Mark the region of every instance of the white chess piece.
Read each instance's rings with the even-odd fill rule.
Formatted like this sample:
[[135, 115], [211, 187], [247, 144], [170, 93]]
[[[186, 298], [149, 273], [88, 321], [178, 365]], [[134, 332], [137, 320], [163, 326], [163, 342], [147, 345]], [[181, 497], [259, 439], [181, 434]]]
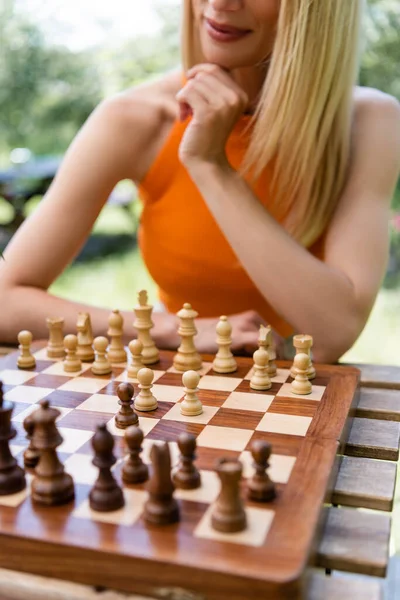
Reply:
[[[316, 375], [316, 370], [312, 363], [311, 358], [311, 351], [313, 344], [313, 339], [311, 335], [302, 334], [298, 334], [293, 337], [293, 345], [296, 350], [296, 354], [303, 353], [307, 354], [310, 360], [310, 364], [307, 373], [308, 379], [314, 379]], [[296, 375], [295, 367], [293, 363], [291, 370], [291, 375], [294, 379]]]
[[254, 352], [253, 357], [254, 362], [253, 373], [250, 382], [250, 388], [257, 390], [266, 390], [270, 389], [272, 385], [268, 371], [269, 361], [269, 354], [265, 347], [260, 346], [260, 348]]
[[107, 354], [108, 338], [106, 337], [100, 336], [95, 338], [93, 343], [96, 356], [91, 368], [92, 373], [99, 376], [108, 374], [112, 372], [112, 368], [110, 362], [108, 361]]
[[77, 354], [78, 343], [77, 336], [73, 334], [65, 335], [64, 341], [64, 345], [66, 356], [63, 362], [63, 370], [68, 373], [79, 372], [82, 368], [82, 364], [80, 359]]
[[62, 317], [58, 318], [52, 318], [50, 317], [46, 319], [47, 326], [49, 330], [49, 338], [46, 350], [47, 356], [49, 358], [65, 358], [64, 338], [63, 333], [64, 320]]
[[185, 372], [188, 370], [200, 370], [202, 366], [202, 359], [195, 347], [194, 338], [197, 333], [194, 321], [198, 314], [189, 303], [185, 303], [182, 309], [176, 314], [180, 320], [178, 332], [181, 338], [181, 343], [173, 359], [173, 366], [178, 371]]
[[231, 373], [237, 371], [237, 363], [231, 351], [232, 337], [231, 339], [232, 328], [226, 316], [221, 316], [216, 328], [218, 351], [213, 362], [213, 370], [218, 373], [225, 374]]
[[297, 353], [294, 359], [294, 367], [296, 371], [296, 375], [291, 385], [291, 393], [298, 395], [309, 395], [312, 391], [312, 385], [308, 378], [308, 375], [307, 375], [310, 363], [310, 359], [307, 353]]
[[17, 364], [18, 368], [23, 369], [30, 369], [36, 367], [36, 361], [35, 357], [31, 353], [31, 346], [33, 338], [32, 333], [26, 330], [22, 330], [18, 335], [19, 349], [21, 353], [17, 360]]
[[91, 362], [94, 360], [95, 356], [93, 348], [93, 337], [90, 314], [86, 312], [79, 312], [76, 326], [77, 328], [77, 357], [84, 362]]
[[124, 363], [127, 359], [127, 355], [122, 341], [123, 331], [123, 318], [119, 310], [115, 309], [111, 313], [108, 320], [109, 327], [107, 333], [110, 338], [110, 344], [108, 350], [108, 361], [112, 364]]
[[151, 318], [153, 306], [148, 304], [148, 296], [147, 291], [143, 290], [139, 292], [138, 297], [139, 304], [134, 309], [136, 318], [133, 324], [137, 332], [137, 336], [143, 345], [142, 356], [142, 362], [146, 365], [153, 364], [159, 361], [159, 352], [151, 336], [150, 332], [154, 325]]
[[131, 362], [128, 368], [127, 374], [129, 378], [136, 379], [137, 377], [138, 371], [144, 367], [142, 357], [143, 346], [139, 339], [134, 340], [130, 341], [128, 346], [131, 356]]
[[154, 372], [149, 368], [146, 367], [139, 370], [137, 374], [137, 378], [139, 382], [139, 392], [135, 399], [134, 406], [135, 410], [142, 411], [151, 411], [156, 409], [158, 405], [157, 400], [151, 392], [152, 384], [154, 377]]
[[203, 413], [203, 408], [198, 396], [198, 385], [200, 380], [200, 376], [195, 370], [189, 370], [183, 374], [182, 381], [184, 386], [185, 396], [183, 400], [180, 404], [180, 409], [182, 415], [189, 416], [197, 416]]

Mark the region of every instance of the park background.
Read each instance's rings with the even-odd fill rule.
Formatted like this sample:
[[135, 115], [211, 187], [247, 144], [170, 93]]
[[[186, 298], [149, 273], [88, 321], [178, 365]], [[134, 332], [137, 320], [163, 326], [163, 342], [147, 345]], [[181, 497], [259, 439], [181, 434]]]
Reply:
[[[96, 105], [104, 98], [180, 65], [179, 46], [180, 0], [114, 0], [110, 4], [93, 0], [0, 0], [0, 172], [24, 168], [28, 164], [42, 164], [62, 156], [76, 133]], [[80, 254], [51, 287], [50, 292], [70, 299], [110, 308], [131, 309], [136, 301], [137, 291], [144, 287], [148, 289], [152, 300], [156, 300], [156, 290], [143, 265], [136, 243], [136, 233], [140, 212], [135, 189], [129, 182], [121, 182], [98, 218], [90, 238]], [[368, 325], [355, 345], [343, 358], [348, 361], [393, 364], [400, 365], [400, 198], [400, 186], [393, 200], [390, 226], [391, 246], [388, 270]], [[400, 99], [400, 6], [398, 0], [368, 0], [363, 29], [363, 52], [360, 84], [386, 91]], [[38, 191], [28, 198], [21, 193], [10, 193], [10, 184], [0, 184], [0, 248], [4, 248], [18, 226], [21, 218], [30, 214], [40, 201], [43, 191], [31, 175], [22, 185]]]

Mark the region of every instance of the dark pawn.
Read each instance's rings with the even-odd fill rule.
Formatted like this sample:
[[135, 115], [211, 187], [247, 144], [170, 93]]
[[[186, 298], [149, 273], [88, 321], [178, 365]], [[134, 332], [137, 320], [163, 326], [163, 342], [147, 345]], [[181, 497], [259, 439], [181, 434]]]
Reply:
[[248, 480], [248, 499], [259, 502], [269, 502], [275, 499], [276, 495], [275, 486], [266, 472], [269, 466], [269, 457], [270, 459], [272, 449], [270, 444], [261, 440], [255, 440], [251, 446], [251, 451], [254, 462], [255, 473], [252, 478]]
[[121, 407], [119, 411], [115, 416], [115, 426], [121, 429], [125, 429], [132, 425], [138, 425], [139, 420], [137, 415], [132, 408], [134, 391], [133, 386], [129, 383], [121, 383], [117, 389], [117, 394], [119, 398], [119, 403]]
[[191, 434], [184, 432], [178, 437], [178, 446], [181, 453], [179, 466], [173, 476], [173, 482], [177, 488], [186, 489], [195, 489], [201, 486], [201, 476], [194, 464], [196, 445], [196, 438]]
[[211, 518], [211, 524], [214, 529], [220, 532], [227, 533], [239, 532], [245, 529], [247, 524], [246, 515], [240, 495], [240, 482], [242, 474], [242, 464], [237, 460], [222, 459], [217, 463], [216, 470], [221, 482], [221, 488], [220, 493], [215, 503]]
[[34, 422], [32, 418], [32, 414], [30, 414], [24, 419], [23, 424], [24, 428], [27, 434], [26, 438], [30, 442], [24, 453], [24, 464], [25, 468], [29, 469], [33, 469], [37, 466], [40, 457], [40, 453], [37, 448], [35, 448], [32, 442], [32, 438], [34, 427]]
[[122, 469], [122, 479], [125, 484], [138, 484], [147, 481], [149, 476], [148, 466], [144, 464], [140, 456], [144, 436], [142, 431], [139, 427], [134, 425], [127, 428], [125, 432], [125, 440], [129, 450], [129, 457], [125, 462]]
[[33, 423], [32, 444], [40, 453], [39, 461], [35, 469], [35, 474], [32, 484], [32, 500], [39, 504], [48, 506], [65, 504], [74, 499], [74, 484], [71, 476], [64, 472], [64, 467], [60, 461], [57, 454], [56, 448], [63, 443], [63, 439], [58, 430], [55, 422], [58, 416], [61, 414], [59, 410], [51, 407], [48, 400], [41, 400], [39, 408], [31, 414]]
[[102, 512], [107, 512], [117, 510], [124, 506], [124, 496], [111, 471], [111, 467], [115, 464], [116, 460], [113, 452], [114, 440], [112, 434], [108, 431], [105, 422], [97, 427], [97, 430], [92, 439], [92, 446], [95, 452], [95, 456], [92, 463], [99, 468], [99, 475], [89, 495], [89, 499], [90, 507], [94, 510]]
[[171, 461], [168, 443], [164, 442], [163, 444], [154, 444], [151, 449], [152, 475], [147, 486], [149, 497], [144, 506], [144, 520], [148, 523], [161, 526], [171, 524], [179, 521], [179, 508], [177, 503], [173, 496], [174, 489], [174, 485], [171, 478]]
[[12, 455], [9, 446], [9, 441], [16, 436], [16, 431], [11, 423], [11, 418], [14, 407], [12, 402], [4, 400], [3, 395], [3, 385], [0, 381], [0, 495], [7, 495], [16, 493], [23, 490], [26, 486], [25, 474], [22, 468], [18, 464], [16, 460]]

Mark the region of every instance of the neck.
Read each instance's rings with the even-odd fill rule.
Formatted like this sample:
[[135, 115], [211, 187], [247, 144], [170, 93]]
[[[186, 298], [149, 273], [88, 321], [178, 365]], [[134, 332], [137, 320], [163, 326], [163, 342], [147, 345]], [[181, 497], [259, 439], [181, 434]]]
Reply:
[[268, 65], [263, 64], [259, 67], [245, 67], [231, 70], [231, 74], [235, 81], [246, 93], [249, 99], [248, 107], [245, 112], [252, 115], [255, 111], [261, 95], [262, 90], [268, 70]]

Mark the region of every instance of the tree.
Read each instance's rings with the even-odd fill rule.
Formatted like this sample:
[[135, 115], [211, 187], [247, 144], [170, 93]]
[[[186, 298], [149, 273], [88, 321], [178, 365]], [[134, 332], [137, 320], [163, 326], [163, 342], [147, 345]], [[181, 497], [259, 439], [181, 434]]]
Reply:
[[15, 0], [2, 0], [0, 7], [0, 36], [3, 48], [0, 56], [0, 153], [8, 152], [10, 148], [17, 146], [27, 146], [35, 153], [63, 152], [78, 128], [101, 98], [101, 90], [100, 81], [91, 56], [86, 53], [75, 54], [62, 47], [50, 47], [46, 45], [42, 32], [29, 18], [17, 10]]

